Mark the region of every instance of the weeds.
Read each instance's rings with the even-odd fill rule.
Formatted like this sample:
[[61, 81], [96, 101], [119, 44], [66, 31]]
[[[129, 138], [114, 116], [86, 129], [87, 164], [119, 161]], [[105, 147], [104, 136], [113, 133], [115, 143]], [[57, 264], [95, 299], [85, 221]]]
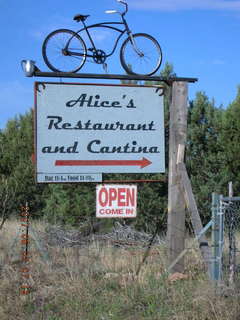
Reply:
[[[115, 248], [107, 245], [103, 247], [96, 243], [84, 248], [75, 247], [71, 248], [48, 247], [48, 251], [52, 261], [47, 264], [42, 261], [37, 251], [32, 252], [31, 273], [31, 280], [32, 292], [27, 296], [19, 296], [20, 272], [20, 267], [17, 255], [18, 251], [17, 245], [14, 249], [14, 255], [9, 255], [9, 249], [11, 241], [17, 233], [18, 225], [17, 221], [8, 221], [4, 226], [1, 235], [0, 259], [1, 263], [0, 302], [0, 320], [7, 320], [92, 320], [201, 320], [225, 320], [229, 319], [240, 320], [239, 297], [235, 295], [225, 297], [216, 295], [203, 270], [203, 266], [197, 250], [189, 252], [186, 258], [186, 271], [187, 279], [170, 282], [164, 272], [166, 268], [166, 248], [162, 245], [153, 249], [147, 261], [143, 266], [138, 277], [135, 276], [137, 268], [142, 259], [144, 253], [142, 249], [129, 249]], [[38, 230], [44, 231], [44, 224], [38, 222], [34, 227]]]

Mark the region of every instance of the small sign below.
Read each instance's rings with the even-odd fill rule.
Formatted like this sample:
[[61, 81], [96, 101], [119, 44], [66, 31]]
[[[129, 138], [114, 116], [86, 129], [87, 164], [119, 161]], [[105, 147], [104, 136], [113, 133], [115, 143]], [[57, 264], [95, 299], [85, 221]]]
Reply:
[[137, 185], [98, 185], [96, 189], [96, 218], [135, 218], [137, 214]]
[[38, 173], [38, 183], [75, 183], [98, 182], [102, 182], [102, 175], [101, 173], [97, 174], [84, 174], [78, 173], [74, 174], [62, 173]]

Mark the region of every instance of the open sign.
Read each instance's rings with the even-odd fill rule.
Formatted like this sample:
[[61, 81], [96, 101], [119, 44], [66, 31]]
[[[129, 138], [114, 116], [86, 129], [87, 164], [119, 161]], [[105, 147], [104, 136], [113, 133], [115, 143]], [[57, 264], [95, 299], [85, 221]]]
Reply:
[[137, 211], [137, 185], [98, 185], [96, 191], [96, 216], [99, 218], [132, 218], [136, 217]]

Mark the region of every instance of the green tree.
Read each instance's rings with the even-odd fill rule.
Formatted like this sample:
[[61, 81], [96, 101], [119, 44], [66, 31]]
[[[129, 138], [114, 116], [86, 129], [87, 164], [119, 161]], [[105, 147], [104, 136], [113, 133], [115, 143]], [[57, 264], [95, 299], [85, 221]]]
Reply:
[[66, 184], [54, 184], [49, 186], [49, 193], [47, 197], [45, 197], [45, 202], [44, 215], [47, 220], [55, 224], [59, 224], [63, 225], [65, 224], [74, 225], [79, 225], [79, 223], [89, 222], [94, 223], [95, 219], [95, 186], [90, 184], [86, 185]]
[[238, 193], [240, 189], [240, 163], [239, 159], [240, 151], [240, 98], [240, 87], [239, 85], [236, 98], [228, 107], [224, 114], [223, 121], [223, 126], [221, 132], [222, 156], [222, 161], [223, 165], [222, 172], [222, 178], [221, 185], [223, 194], [227, 194], [227, 186], [229, 181], [233, 181], [233, 190], [235, 190], [235, 193]]
[[214, 102], [210, 102], [206, 94], [202, 92], [198, 92], [194, 101], [190, 103], [188, 115], [188, 129], [187, 146], [186, 159], [187, 169], [190, 176], [194, 192], [204, 223], [208, 222], [211, 214], [211, 193], [219, 191], [222, 178], [222, 145], [220, 139], [220, 134], [222, 127], [223, 110], [219, 109], [214, 106]]
[[[12, 120], [8, 121], [6, 128], [0, 134], [1, 143], [0, 150], [0, 175], [5, 182], [3, 185], [7, 186], [7, 188], [12, 195], [14, 189], [14, 196], [8, 200], [8, 208], [6, 213], [8, 216], [14, 214], [19, 214], [20, 206], [25, 204], [27, 200], [31, 207], [31, 212], [38, 216], [42, 214], [41, 210], [43, 206], [43, 200], [41, 196], [45, 187], [37, 186], [34, 180], [34, 167], [32, 163], [31, 156], [33, 153], [33, 130], [32, 125], [33, 121], [31, 111], [23, 115], [21, 115]], [[4, 189], [2, 185], [3, 191], [4, 193]]]
[[15, 197], [17, 186], [15, 182], [10, 178], [6, 178], [2, 173], [0, 176], [0, 215], [1, 219], [0, 226], [0, 230], [3, 228], [5, 221], [9, 218], [11, 211], [12, 213], [14, 201], [13, 200]]

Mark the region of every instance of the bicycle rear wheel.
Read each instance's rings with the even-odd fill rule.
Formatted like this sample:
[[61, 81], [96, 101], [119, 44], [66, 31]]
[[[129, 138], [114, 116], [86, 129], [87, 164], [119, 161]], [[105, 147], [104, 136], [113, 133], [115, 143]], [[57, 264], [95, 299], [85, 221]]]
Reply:
[[[42, 50], [43, 59], [46, 64], [52, 71], [57, 72], [77, 72], [84, 65], [86, 58], [86, 46], [83, 40], [79, 35], [72, 31], [67, 29], [60, 29], [54, 31], [47, 36], [43, 43]], [[79, 55], [73, 55], [74, 52]], [[71, 54], [68, 52], [72, 52]]]
[[120, 52], [120, 59], [122, 66], [128, 74], [151, 75], [155, 73], [159, 68], [161, 64], [162, 60], [162, 51], [160, 46], [156, 39], [149, 35], [144, 33], [133, 34], [133, 41], [131, 37], [127, 38], [122, 45]]

